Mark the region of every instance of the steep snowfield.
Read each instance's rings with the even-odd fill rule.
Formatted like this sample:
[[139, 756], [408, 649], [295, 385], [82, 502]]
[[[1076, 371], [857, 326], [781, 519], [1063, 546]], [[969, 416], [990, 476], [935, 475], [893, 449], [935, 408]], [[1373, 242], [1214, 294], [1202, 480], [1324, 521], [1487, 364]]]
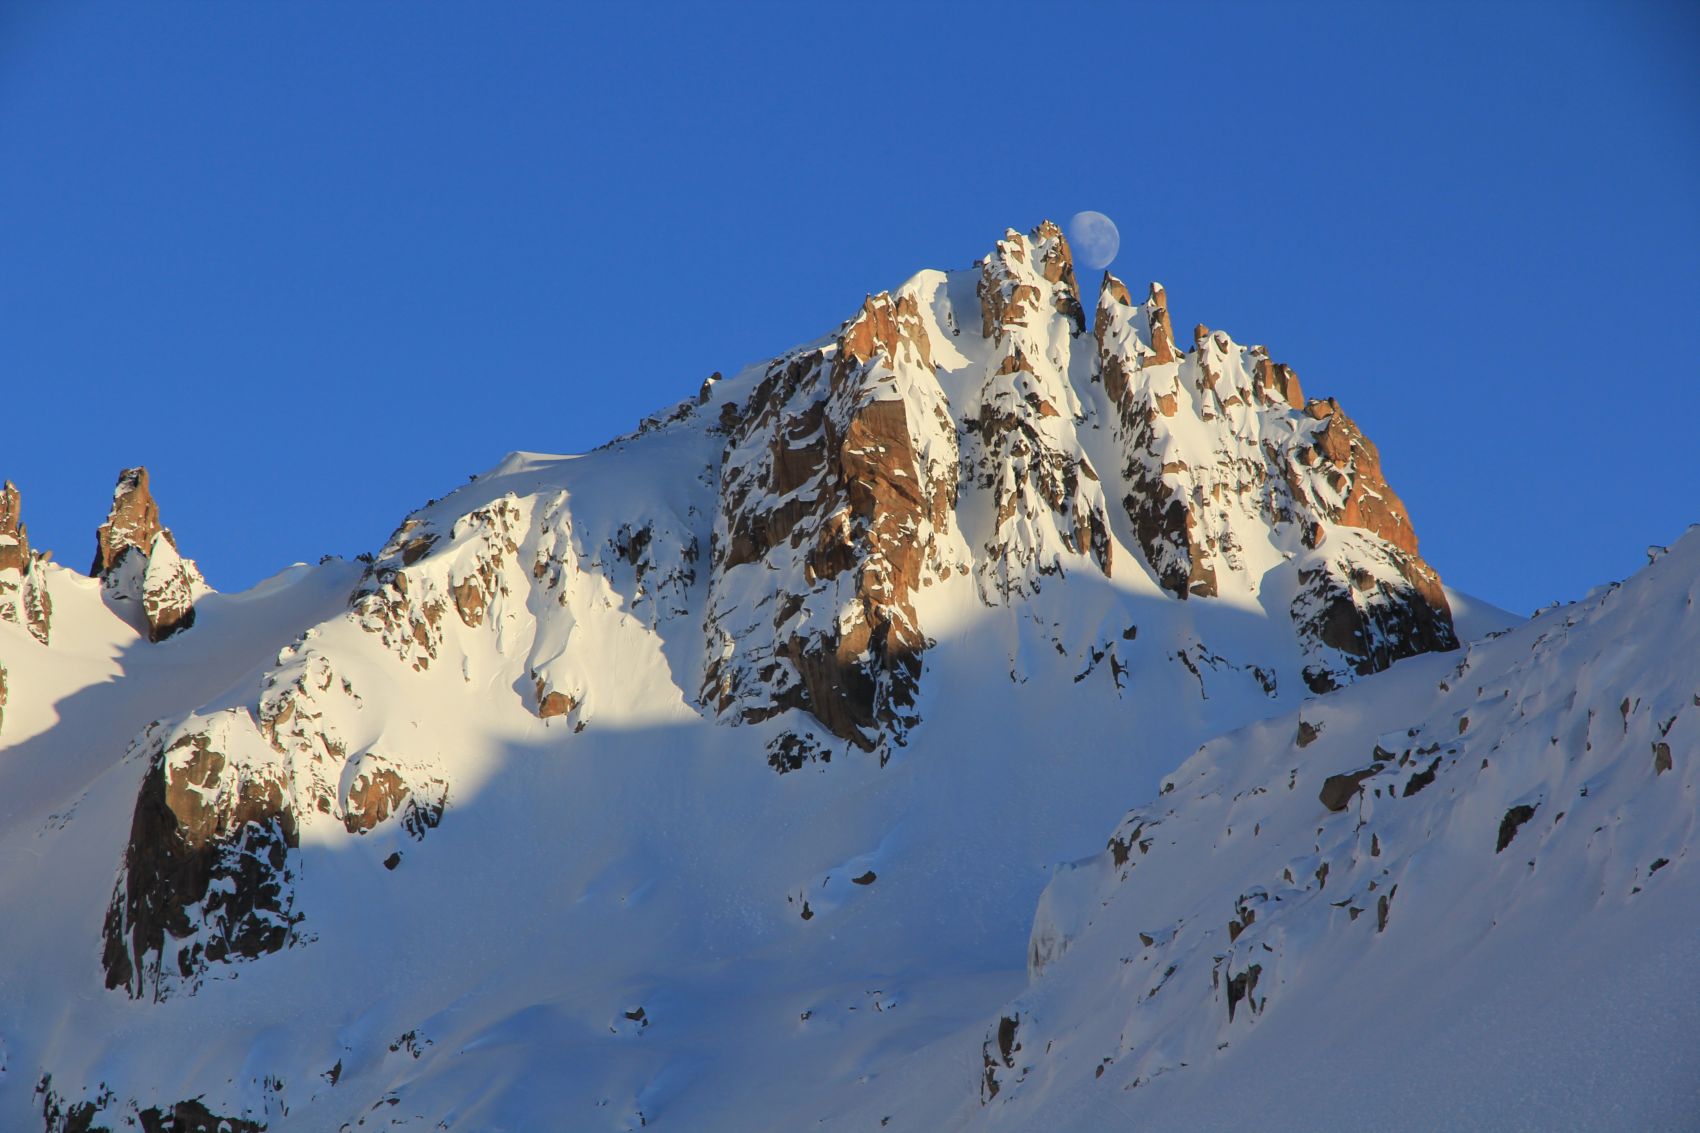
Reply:
[[1162, 797], [1126, 816], [1103, 854], [1060, 870], [1042, 898], [1031, 942], [1034, 985], [1006, 1009], [986, 1045], [986, 1128], [1099, 1129], [1126, 1119], [1150, 1129], [1310, 1128], [1677, 1129], [1700, 1123], [1700, 976], [1692, 957], [1700, 916], [1700, 875], [1689, 860], [1700, 797], [1700, 530], [1693, 530], [1637, 576], [1451, 657], [1421, 658], [1301, 710], [1213, 740], [1165, 780]]
[[[1224, 1089], [1193, 1066], [1229, 1066], [1268, 1029], [1321, 1017], [1315, 973], [1350, 970], [1334, 951], [1356, 946], [1361, 985], [1331, 1008], [1353, 1035], [1376, 1025], [1382, 992], [1421, 967], [1401, 930], [1429, 918], [1417, 841], [1453, 820], [1409, 807], [1469, 794], [1496, 825], [1536, 781], [1482, 787], [1448, 764], [1424, 792], [1381, 807], [1380, 855], [1364, 866], [1316, 800], [1321, 775], [1360, 768], [1383, 732], [1428, 725], [1468, 683], [1445, 674], [1507, 669], [1564, 611], [1462, 654], [1421, 655], [1514, 620], [1439, 585], [1369, 444], [1334, 403], [1304, 401], [1292, 372], [1204, 327], [1178, 351], [1161, 288], [1137, 305], [1109, 278], [1089, 318], [1059, 232], [1006, 235], [974, 270], [924, 273], [867, 303], [836, 333], [719, 381], [604, 448], [575, 458], [520, 453], [408, 517], [369, 563], [295, 567], [248, 594], [200, 597], [192, 624], [152, 644], [102, 603], [99, 583], [51, 566], [52, 643], [0, 621], [11, 698], [0, 732], [0, 907], [16, 913], [0, 944], [0, 1128], [95, 1128], [228, 1119], [235, 1129], [770, 1129], [1104, 1122], [1085, 1106], [1141, 1076], [1114, 1104], [1166, 1120]], [[1102, 901], [1188, 918], [1160, 946], [1192, 959], [1133, 1025], [1128, 964], [1089, 922]], [[1305, 854], [1332, 861], [1325, 901], [1352, 897], [1364, 911], [1341, 932], [1319, 913], [1276, 940], [1275, 883], [1312, 827]], [[1545, 928], [1516, 909], [1577, 909], [1571, 889], [1543, 901], [1507, 864], [1555, 810], [1553, 793], [1471, 892], [1476, 912], [1503, 898], [1516, 940]], [[1237, 901], [1258, 907], [1234, 948], [1276, 948], [1231, 1026], [1210, 989], [1223, 938]], [[1151, 798], [1181, 848], [1140, 850], [1127, 882], [1088, 861], [1130, 805]], [[1669, 859], [1625, 915], [1640, 918], [1682, 875], [1678, 853], [1648, 845]], [[1505, 970], [1484, 952], [1447, 977], [1456, 996]], [[1307, 1113], [1295, 1070], [1263, 1087], [1286, 1118]], [[1397, 862], [1401, 887], [1378, 935], [1379, 867]], [[1661, 665], [1677, 681], [1682, 652], [1631, 651], [1624, 670]], [[1510, 724], [1471, 700], [1470, 746]], [[1174, 854], [1173, 886], [1126, 900]], [[1007, 1065], [998, 1046], [998, 1010], [1019, 1016]], [[1323, 730], [1297, 759], [1295, 710]], [[1360, 959], [1410, 947], [1396, 969]], [[982, 1108], [989, 1049], [999, 1094]], [[1681, 762], [1657, 786], [1688, 784]], [[1046, 969], [1028, 989], [1031, 947]]]

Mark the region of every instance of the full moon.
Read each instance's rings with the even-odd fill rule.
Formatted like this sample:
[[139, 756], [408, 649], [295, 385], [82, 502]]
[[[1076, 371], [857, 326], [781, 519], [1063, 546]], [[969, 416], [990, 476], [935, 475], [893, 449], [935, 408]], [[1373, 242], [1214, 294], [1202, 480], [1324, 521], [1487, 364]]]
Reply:
[[1094, 211], [1083, 211], [1074, 215], [1068, 225], [1068, 238], [1076, 258], [1086, 266], [1093, 269], [1107, 268], [1118, 253], [1120, 240], [1118, 228], [1106, 214]]

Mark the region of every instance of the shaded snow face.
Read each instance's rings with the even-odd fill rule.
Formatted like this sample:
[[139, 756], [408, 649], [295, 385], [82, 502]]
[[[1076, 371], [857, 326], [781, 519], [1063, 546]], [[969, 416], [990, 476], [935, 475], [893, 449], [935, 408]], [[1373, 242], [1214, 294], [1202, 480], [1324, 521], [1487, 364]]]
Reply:
[[[692, 1082], [750, 1083], [808, 1032], [807, 1073], [781, 1107], [800, 1118], [859, 1064], [979, 1023], [1014, 987], [1045, 863], [1087, 852], [1121, 807], [1198, 742], [1410, 657], [1455, 645], [1447, 603], [1368, 444], [1333, 403], [1305, 402], [1290, 371], [1216, 333], [1178, 350], [1161, 288], [1138, 306], [1107, 276], [1089, 328], [1066, 239], [1048, 224], [1007, 235], [969, 272], [927, 272], [867, 303], [831, 336], [717, 382], [595, 453], [569, 458], [517, 455], [408, 517], [355, 581], [335, 563], [248, 597], [205, 596], [164, 532], [114, 548], [106, 596], [165, 607], [186, 596], [196, 627], [148, 661], [123, 642], [96, 590], [49, 570], [73, 630], [59, 661], [12, 681], [11, 713], [25, 688], [31, 759], [0, 764], [20, 818], [0, 836], [34, 856], [37, 832], [67, 862], [52, 891], [77, 893], [78, 947], [18, 942], [18, 966], [55, 973], [28, 1007], [36, 1039], [21, 1056], [52, 1072], [64, 1105], [91, 1103], [105, 1080], [119, 1111], [201, 1097], [212, 1112], [279, 1128], [336, 1126], [405, 1091], [413, 1118], [443, 1120], [476, 1093], [492, 1126], [544, 1111], [522, 1081], [481, 1092], [496, 1049], [575, 1050], [572, 1087], [618, 1129], [670, 1109], [710, 1128], [737, 1091]], [[170, 1068], [149, 1054], [192, 1035], [231, 1038], [196, 1065]], [[40, 903], [50, 882], [7, 871], [5, 899]], [[724, 1040], [728, 1001], [750, 999], [749, 1014], [737, 1055]], [[272, 1034], [253, 1023], [279, 1001], [300, 1008]], [[332, 578], [343, 602], [297, 599]]]
[[[993, 1127], [1077, 1128], [1123, 1104], [1160, 1127], [1229, 1127], [1274, 1107], [1278, 1127], [1335, 1123], [1374, 1104], [1379, 1127], [1558, 1125], [1661, 1127], [1692, 1118], [1692, 1056], [1672, 1058], [1671, 1031], [1693, 1026], [1691, 1006], [1674, 1015], [1650, 1002], [1692, 1001], [1697, 976], [1673, 949], [1691, 933], [1696, 886], [1688, 865], [1700, 778], [1700, 673], [1685, 660], [1700, 655], [1700, 531], [1694, 531], [1630, 581], [1470, 647], [1460, 658], [1402, 670], [1207, 744], [1164, 781], [1160, 798], [1127, 814], [1102, 855], [1060, 870], [1041, 900], [1028, 951], [1033, 985], [985, 1032], [983, 1096]], [[1403, 1112], [1391, 1104], [1420, 1082], [1448, 1082], [1448, 1098]], [[1577, 1072], [1593, 1084], [1578, 1098], [1564, 1084]]]

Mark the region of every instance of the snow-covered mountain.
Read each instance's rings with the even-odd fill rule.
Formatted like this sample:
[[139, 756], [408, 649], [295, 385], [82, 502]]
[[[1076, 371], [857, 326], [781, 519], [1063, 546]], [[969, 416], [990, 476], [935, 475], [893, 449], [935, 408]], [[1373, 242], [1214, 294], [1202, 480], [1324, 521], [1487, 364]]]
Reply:
[[[242, 595], [213, 594], [161, 522], [143, 470], [125, 470], [87, 578], [30, 550], [15, 488], [0, 495], [0, 894], [0, 1126], [49, 1129], [706, 1129], [1056, 1127], [1189, 1120], [1191, 1098], [1220, 1099], [1271, 1027], [1286, 1045], [1342, 1043], [1398, 1085], [1402, 1058], [1421, 1059], [1479, 984], [1512, 970], [1572, 974], [1612, 950], [1667, 957], [1645, 934], [1695, 928], [1682, 862], [1692, 823], [1692, 619], [1693, 535], [1620, 591], [1457, 651], [1515, 619], [1445, 589], [1371, 445], [1336, 402], [1305, 400], [1292, 369], [1201, 325], [1181, 350], [1161, 286], [1141, 302], [1109, 275], [1086, 312], [1064, 236], [1050, 223], [1005, 237], [969, 271], [924, 273], [866, 303], [834, 333], [726, 378], [583, 457], [517, 454], [407, 517], [370, 562], [295, 566]], [[1303, 1059], [1260, 1087], [1277, 1101], [1245, 1112], [1297, 1126], [1334, 1071]], [[1691, 1062], [1645, 1072], [1639, 1114], [1675, 1114]], [[1632, 699], [1610, 744], [1576, 715], [1619, 693]], [[1471, 842], [1487, 814], [1510, 829], [1521, 868]], [[1557, 1030], [1518, 1046], [1530, 1060], [1588, 1048]], [[1625, 977], [1568, 998], [1572, 1013], [1637, 984]], [[1646, 1036], [1692, 1031], [1698, 1011], [1676, 1006]], [[1652, 1050], [1621, 1017], [1614, 1050]], [[1388, 985], [1430, 1008], [1401, 1016]]]
[[1041, 899], [1029, 956], [1034, 984], [1005, 1010], [984, 1047], [989, 1128], [1100, 1128], [1121, 1109], [1151, 1128], [1325, 1127], [1431, 1128], [1691, 1128], [1700, 1122], [1700, 1056], [1691, 958], [1700, 894], [1687, 862], [1700, 800], [1700, 529], [1694, 529], [1635, 577], [1452, 656], [1418, 660], [1383, 677], [1209, 742], [1163, 781], [1160, 797], [1127, 814], [1100, 855], [1062, 868]]

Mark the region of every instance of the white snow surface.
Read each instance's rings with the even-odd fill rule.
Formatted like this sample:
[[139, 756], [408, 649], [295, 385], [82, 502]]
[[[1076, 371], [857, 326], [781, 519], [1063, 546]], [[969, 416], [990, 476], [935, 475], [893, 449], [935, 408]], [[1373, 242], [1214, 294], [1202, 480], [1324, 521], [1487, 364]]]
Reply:
[[[732, 627], [765, 600], [759, 562], [710, 577], [724, 438], [715, 423], [767, 373], [751, 366], [596, 452], [573, 458], [520, 453], [409, 517], [372, 564], [297, 565], [245, 594], [201, 596], [194, 628], [152, 646], [102, 604], [98, 583], [52, 566], [53, 644], [0, 621], [10, 691], [0, 746], [0, 1129], [40, 1129], [50, 1099], [112, 1128], [185, 1098], [268, 1129], [584, 1129], [1015, 1128], [1561, 1125], [1574, 1113], [1611, 1128], [1694, 1116], [1695, 977], [1683, 961], [1699, 920], [1689, 865], [1700, 720], [1692, 601], [1700, 554], [1694, 534], [1625, 586], [1456, 653], [1415, 658], [1321, 699], [1307, 694], [1290, 608], [1288, 535], [1245, 537], [1219, 599], [1177, 600], [1157, 586], [1120, 506], [1118, 435], [1088, 339], [1051, 313], [995, 342], [979, 335], [978, 271], [921, 274], [897, 292], [918, 300], [936, 372], [892, 371], [892, 393], [963, 423], [986, 406], [1052, 405], [1024, 450], [964, 442], [960, 529], [939, 533], [942, 575], [914, 597], [927, 648], [915, 730], [882, 761], [849, 747], [783, 776], [767, 765], [765, 745], [800, 713], [736, 725], [701, 704], [711, 607]], [[215, 942], [227, 928], [207, 909], [133, 989], [105, 987], [101, 940], [144, 775], [188, 759], [191, 741], [213, 743], [227, 762], [209, 806], [246, 784], [281, 783], [300, 824], [282, 895], [287, 947], [180, 973], [174, 945]], [[1439, 754], [1436, 781], [1411, 798], [1366, 797], [1331, 815], [1316, 800], [1322, 777], [1366, 766], [1379, 741], [1392, 756], [1368, 790], [1401, 786]], [[393, 812], [359, 834], [365, 788], [389, 774], [441, 816], [424, 826]], [[1091, 470], [1059, 506], [1034, 497], [1040, 458]], [[984, 1060], [1008, 1014], [1021, 1044], [985, 1105]], [[1143, 820], [1159, 835], [1122, 870], [1104, 851], [1106, 836]], [[1222, 985], [1257, 961], [1262, 979], [1229, 1024]], [[1484, 634], [1514, 619], [1457, 597], [1460, 630]], [[1502, 813], [1526, 802], [1537, 810], [1503, 854], [1492, 850]], [[1106, 531], [1097, 556], [1069, 535], [1089, 515]], [[1149, 353], [1142, 308], [1116, 331]], [[1245, 905], [1257, 919], [1230, 944], [1225, 926]], [[1013, 343], [1033, 369], [993, 374]], [[1313, 745], [1293, 747], [1299, 718], [1322, 727]], [[1672, 770], [1653, 772], [1653, 743], [1670, 744]], [[1397, 884], [1384, 933], [1375, 900]], [[1029, 273], [1043, 310], [1060, 293]]]
[[[979, 1123], [988, 1128], [1101, 1129], [1130, 1119], [1141, 1128], [1680, 1129], [1700, 1122], [1700, 973], [1691, 960], [1700, 908], [1700, 876], [1691, 862], [1700, 774], [1700, 527], [1629, 581], [1454, 654], [1420, 658], [1301, 709], [1211, 741], [1165, 780], [1162, 796], [1124, 818], [1105, 853], [1061, 868], [1042, 898], [1031, 942], [1032, 986], [1000, 1015], [1017, 1021], [1008, 1055], [994, 1038], [986, 1050], [999, 1086]], [[1328, 775], [1378, 768], [1337, 814], [1318, 800]], [[1230, 991], [1234, 977], [1256, 969], [1243, 999]]]

